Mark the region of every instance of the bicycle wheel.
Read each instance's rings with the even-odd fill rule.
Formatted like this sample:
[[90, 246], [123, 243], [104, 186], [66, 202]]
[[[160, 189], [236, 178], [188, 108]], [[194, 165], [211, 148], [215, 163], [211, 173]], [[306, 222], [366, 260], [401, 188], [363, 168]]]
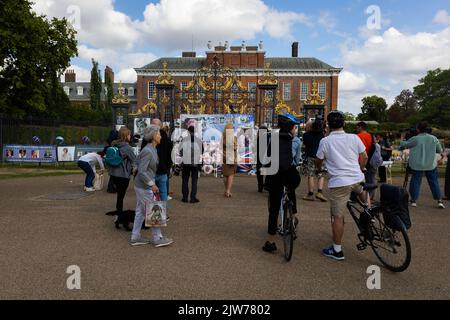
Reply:
[[285, 258], [288, 262], [291, 260], [293, 251], [294, 233], [293, 210], [293, 206], [291, 202], [289, 201], [286, 205], [284, 209], [285, 214], [284, 223], [283, 229], [284, 229], [283, 239], [284, 241], [284, 248]]
[[374, 221], [371, 225], [372, 238], [370, 244], [376, 256], [388, 270], [395, 272], [402, 272], [406, 270], [410, 264], [411, 260], [411, 247], [408, 235], [405, 228], [403, 226], [400, 231], [389, 228], [385, 223], [383, 214], [379, 214], [374, 217]]

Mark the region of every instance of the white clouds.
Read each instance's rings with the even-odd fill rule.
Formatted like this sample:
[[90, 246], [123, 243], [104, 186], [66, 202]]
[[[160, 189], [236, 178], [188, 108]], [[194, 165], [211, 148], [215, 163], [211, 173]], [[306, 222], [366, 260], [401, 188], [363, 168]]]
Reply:
[[276, 10], [272, 10], [267, 14], [264, 28], [271, 37], [278, 38], [286, 37], [291, 38], [291, 31], [294, 24], [299, 22], [307, 25], [311, 25], [309, 18], [305, 15], [301, 13], [289, 12], [280, 12]]
[[273, 38], [291, 37], [292, 28], [295, 23], [310, 24], [309, 20], [304, 14], [288, 11], [280, 11], [270, 8], [261, 0], [249, 0], [245, 1], [235, 0], [161, 0], [158, 4], [148, 4], [144, 13], [144, 20], [139, 25], [140, 29], [149, 40], [161, 47], [171, 50], [191, 47], [191, 35], [195, 38], [196, 44], [205, 43], [210, 40], [216, 43], [220, 41], [229, 41], [253, 39], [260, 33], [266, 32]]
[[34, 11], [40, 14], [44, 14], [50, 17], [65, 17], [76, 25], [80, 26], [77, 37], [80, 42], [87, 43], [97, 47], [103, 47], [119, 49], [131, 49], [139, 38], [139, 33], [136, 29], [132, 20], [125, 14], [114, 10], [113, 4], [113, 0], [60, 0], [56, 1], [48, 0], [35, 0], [36, 2], [33, 6]]
[[79, 42], [79, 57], [89, 63], [92, 57], [102, 65], [109, 65], [119, 72], [124, 78], [131, 79], [133, 72], [131, 68], [140, 67], [156, 59], [155, 54], [139, 52], [144, 50], [138, 48], [147, 48], [148, 44], [169, 51], [191, 48], [192, 35], [195, 39], [194, 46], [205, 45], [209, 39], [215, 43], [227, 41], [255, 39], [259, 33], [265, 33], [274, 38], [282, 38], [291, 39], [292, 29], [296, 23], [311, 25], [308, 17], [301, 13], [289, 11], [281, 11], [268, 7], [263, 0], [248, 0], [244, 1], [236, 0], [162, 0], [157, 3], [151, 3], [147, 5], [143, 14], [143, 20], [137, 20], [133, 21], [130, 17], [114, 9], [114, 0], [34, 0], [33, 10], [39, 14], [46, 14], [49, 18], [56, 17], [61, 18], [66, 16], [78, 31], [77, 38]]
[[[373, 71], [373, 73], [387, 77], [406, 79], [419, 76], [428, 70], [440, 67], [446, 68], [450, 66], [450, 28], [448, 28], [436, 33], [419, 33], [411, 35], [407, 35], [400, 32], [394, 28], [390, 28], [381, 35], [370, 37], [362, 46], [351, 48], [344, 51], [343, 60], [344, 67], [355, 67], [369, 69]], [[418, 81], [417, 77], [414, 81]]]
[[395, 92], [391, 87], [378, 79], [373, 77], [371, 74], [359, 72], [355, 73], [347, 70], [345, 70], [340, 74], [339, 83], [339, 108], [343, 111], [352, 113], [356, 115], [361, 112], [361, 101], [363, 97], [375, 95], [383, 97], [387, 100], [388, 104], [393, 103], [394, 97], [400, 92]]
[[106, 48], [107, 49], [96, 49], [90, 48], [84, 45], [80, 45], [78, 48], [79, 52], [79, 57], [84, 60], [89, 61], [93, 58], [102, 64], [107, 65], [114, 65], [120, 69], [132, 67], [140, 67], [153, 61], [157, 58], [154, 54], [150, 53], [128, 53], [114, 50]]
[[137, 76], [137, 75], [134, 69], [132, 68], [127, 68], [129, 69], [124, 69], [119, 72], [119, 73], [115, 75], [115, 81], [121, 81], [125, 83], [127, 82], [132, 83], [136, 82]]
[[321, 11], [318, 20], [319, 25], [320, 25], [326, 29], [326, 31], [330, 32], [335, 29], [337, 22], [336, 18], [329, 12]]
[[434, 18], [433, 22], [444, 25], [450, 25], [450, 17], [449, 13], [445, 10], [441, 10], [439, 11], [438, 11]]
[[339, 86], [340, 90], [345, 91], [360, 91], [365, 89], [367, 85], [368, 80], [366, 75], [362, 73], [357, 74], [347, 71], [343, 71], [340, 75], [339, 82]]
[[90, 48], [84, 45], [79, 45], [79, 57], [85, 61], [89, 61], [93, 58], [94, 59], [103, 65], [113, 66], [115, 70], [120, 70], [116, 75], [115, 80], [117, 82], [121, 80], [125, 82], [135, 82], [137, 78], [135, 71], [132, 69], [135, 67], [142, 67], [158, 58], [152, 53], [130, 53], [122, 52], [110, 49], [96, 49]]
[[432, 34], [423, 32], [409, 35], [401, 32], [394, 28], [390, 28], [380, 35], [372, 35], [362, 44], [351, 43], [344, 47], [342, 54], [342, 64], [345, 71], [341, 74], [340, 83], [341, 92], [340, 105], [356, 113], [360, 112], [361, 98], [367, 95], [377, 94], [387, 98], [388, 104], [392, 102], [394, 97], [399, 94], [402, 89], [411, 88], [418, 84], [418, 80], [425, 75], [428, 70], [450, 67], [450, 27]]

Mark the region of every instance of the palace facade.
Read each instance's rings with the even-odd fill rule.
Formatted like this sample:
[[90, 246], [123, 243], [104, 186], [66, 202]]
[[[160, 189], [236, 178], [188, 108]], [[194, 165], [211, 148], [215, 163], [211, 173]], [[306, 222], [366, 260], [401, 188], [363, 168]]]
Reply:
[[[325, 116], [329, 111], [337, 109], [339, 76], [341, 70], [315, 58], [298, 57], [298, 43], [294, 42], [290, 57], [266, 57], [266, 52], [257, 46], [241, 46], [235, 47], [217, 46], [212, 50], [206, 52], [206, 57], [196, 57], [196, 52], [183, 52], [181, 57], [169, 57], [161, 58], [141, 68], [135, 68], [137, 75], [137, 114], [154, 113], [163, 118], [176, 117], [181, 113], [254, 113], [258, 123], [270, 122], [270, 118], [282, 109], [292, 112], [300, 117], [313, 118], [319, 114]], [[161, 107], [164, 97], [171, 106]], [[166, 109], [174, 108], [172, 116]], [[162, 85], [171, 83], [173, 88]], [[275, 84], [268, 87], [263, 84]], [[164, 88], [163, 92], [157, 88]]]

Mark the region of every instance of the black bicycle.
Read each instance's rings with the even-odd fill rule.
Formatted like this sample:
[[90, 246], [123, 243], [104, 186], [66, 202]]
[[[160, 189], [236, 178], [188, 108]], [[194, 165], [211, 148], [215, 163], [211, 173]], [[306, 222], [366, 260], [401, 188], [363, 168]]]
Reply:
[[373, 207], [369, 207], [368, 202], [368, 195], [369, 191], [376, 190], [377, 185], [363, 185], [367, 195], [366, 203], [362, 201], [359, 196], [353, 193], [347, 204], [347, 207], [359, 230], [358, 238], [361, 242], [356, 246], [359, 251], [365, 250], [368, 246], [371, 247], [377, 257], [388, 270], [395, 272], [403, 272], [409, 267], [411, 260], [411, 246], [407, 231], [404, 225], [398, 216], [387, 212], [381, 207], [377, 206]]
[[285, 260], [289, 262], [292, 258], [293, 249], [294, 241], [297, 238], [296, 233], [296, 223], [295, 218], [293, 212], [293, 204], [288, 195], [288, 189], [285, 185], [281, 203], [279, 217], [279, 224], [278, 233], [283, 237], [284, 247], [284, 254]]

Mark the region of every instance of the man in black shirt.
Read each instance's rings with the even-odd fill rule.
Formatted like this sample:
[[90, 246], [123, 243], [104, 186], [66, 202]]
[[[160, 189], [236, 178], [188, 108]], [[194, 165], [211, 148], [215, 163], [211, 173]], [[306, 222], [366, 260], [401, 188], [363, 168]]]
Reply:
[[200, 202], [197, 196], [197, 186], [199, 174], [199, 166], [201, 162], [200, 159], [203, 152], [203, 145], [201, 140], [195, 136], [195, 128], [192, 124], [188, 129], [189, 135], [182, 140], [181, 145], [180, 151], [182, 159], [182, 191], [183, 197], [182, 202], [187, 203], [189, 196], [189, 181], [190, 175], [192, 178], [192, 186], [190, 194], [190, 203], [196, 203]]
[[[379, 144], [381, 148], [381, 155], [383, 159], [383, 161], [389, 161], [392, 155], [392, 148], [387, 136], [385, 135], [382, 136], [379, 134], [376, 135], [376, 140], [379, 141]], [[381, 166], [377, 169], [379, 170], [379, 175], [380, 183], [386, 183], [387, 181], [386, 172], [386, 168], [385, 166]]]
[[[306, 174], [308, 177], [308, 195], [303, 198], [304, 200], [309, 201], [314, 201], [315, 198], [325, 203], [327, 200], [323, 194], [323, 190], [325, 179], [323, 172], [319, 173], [316, 172], [315, 164], [316, 156], [319, 146], [320, 142], [324, 137], [324, 122], [320, 119], [316, 119], [312, 124], [311, 130], [307, 131], [303, 136], [303, 145], [305, 146], [306, 160]], [[314, 196], [315, 185], [315, 181], [316, 177], [318, 180], [318, 190], [316, 196]]]

